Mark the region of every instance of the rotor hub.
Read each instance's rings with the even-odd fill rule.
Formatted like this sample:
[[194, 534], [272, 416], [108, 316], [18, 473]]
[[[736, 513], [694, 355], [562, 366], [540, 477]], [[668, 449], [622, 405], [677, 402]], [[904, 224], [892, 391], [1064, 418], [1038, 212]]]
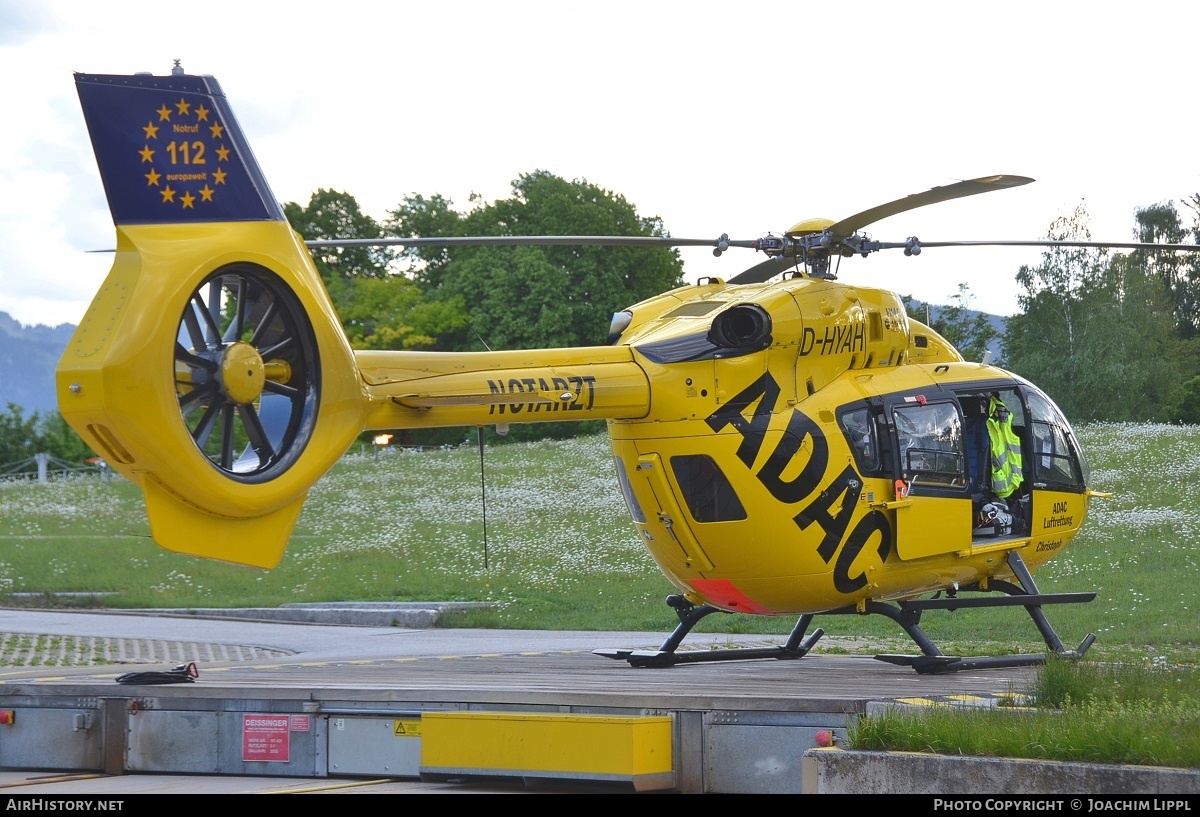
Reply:
[[262, 392], [266, 377], [266, 368], [262, 357], [254, 347], [247, 343], [235, 342], [226, 347], [222, 353], [220, 367], [221, 386], [224, 393], [237, 404], [248, 404], [254, 402]]

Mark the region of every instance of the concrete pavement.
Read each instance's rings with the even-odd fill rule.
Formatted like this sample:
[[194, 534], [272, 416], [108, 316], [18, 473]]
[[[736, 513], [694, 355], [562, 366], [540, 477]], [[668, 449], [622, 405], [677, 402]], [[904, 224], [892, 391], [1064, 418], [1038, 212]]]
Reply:
[[[282, 607], [275, 611], [278, 620], [264, 620], [262, 610], [191, 611], [44, 610], [21, 608], [0, 608], [0, 668], [92, 666], [111, 664], [174, 664], [190, 662], [240, 662], [296, 656], [308, 660], [358, 659], [581, 650], [620, 647], [657, 649], [667, 633], [620, 633], [585, 631], [532, 631], [476, 629], [432, 629], [429, 625], [413, 627], [319, 622], [322, 616], [337, 622], [364, 612], [360, 605], [322, 605], [322, 611], [301, 607], [288, 619]], [[689, 645], [730, 644], [730, 635], [697, 633], [689, 636]], [[369, 612], [391, 622], [404, 620], [405, 608], [392, 605], [390, 614], [378, 608]], [[737, 644], [777, 644], [779, 636], [737, 636]]]

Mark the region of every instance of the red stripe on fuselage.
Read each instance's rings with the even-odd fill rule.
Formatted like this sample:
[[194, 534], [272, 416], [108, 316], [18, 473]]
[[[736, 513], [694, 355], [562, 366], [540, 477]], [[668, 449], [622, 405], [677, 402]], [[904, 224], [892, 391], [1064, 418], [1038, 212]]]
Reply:
[[696, 591], [703, 595], [710, 604], [724, 609], [751, 614], [772, 615], [776, 612], [761, 606], [741, 592], [733, 583], [725, 579], [704, 580], [700, 579], [691, 582]]

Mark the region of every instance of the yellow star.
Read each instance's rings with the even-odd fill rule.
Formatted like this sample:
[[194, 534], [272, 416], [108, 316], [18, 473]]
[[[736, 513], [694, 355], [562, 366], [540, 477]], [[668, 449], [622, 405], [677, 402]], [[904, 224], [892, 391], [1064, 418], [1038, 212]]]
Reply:
[[169, 185], [161, 191], [163, 203], [174, 202], [175, 192]]
[[169, 108], [165, 104], [156, 111], [159, 115], [161, 121], [170, 121], [171, 112]]
[[209, 128], [213, 139], [217, 139], [222, 138], [223, 134], [223, 127], [219, 123], [215, 123]]
[[185, 192], [181, 199], [183, 209], [188, 209], [193, 208], [195, 197], [189, 192]]
[[207, 184], [199, 191], [201, 195], [202, 201], [210, 202], [213, 201], [213, 196], [214, 192]]
[[225, 171], [218, 169], [213, 174], [214, 184], [224, 184], [227, 175]]
[[157, 138], [158, 127], [152, 123], [148, 123], [148, 125], [143, 128], [147, 139], [153, 138]]
[[148, 186], [157, 186], [160, 178], [160, 174], [156, 171], [153, 168], [150, 173], [144, 174], [148, 181]]
[[196, 109], [195, 113], [198, 121], [207, 121], [209, 110], [202, 105]]
[[180, 115], [187, 115], [190, 110], [190, 104], [185, 99], [181, 97], [180, 101], [174, 105]]
[[228, 148], [223, 146], [217, 149], [217, 153], [220, 161], [228, 161], [230, 152]]
[[148, 144], [139, 152], [141, 156], [141, 161], [144, 163], [153, 161], [154, 151], [155, 150], [149, 149]]

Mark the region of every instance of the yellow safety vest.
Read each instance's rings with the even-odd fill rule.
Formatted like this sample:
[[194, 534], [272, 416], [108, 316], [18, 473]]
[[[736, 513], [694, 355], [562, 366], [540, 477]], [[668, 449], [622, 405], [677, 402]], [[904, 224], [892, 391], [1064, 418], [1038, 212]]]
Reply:
[[992, 465], [992, 492], [1000, 498], [1008, 498], [1023, 482], [1021, 447], [1020, 441], [1013, 430], [1011, 414], [999, 399], [992, 397], [989, 402], [989, 408], [987, 424], [989, 436]]

